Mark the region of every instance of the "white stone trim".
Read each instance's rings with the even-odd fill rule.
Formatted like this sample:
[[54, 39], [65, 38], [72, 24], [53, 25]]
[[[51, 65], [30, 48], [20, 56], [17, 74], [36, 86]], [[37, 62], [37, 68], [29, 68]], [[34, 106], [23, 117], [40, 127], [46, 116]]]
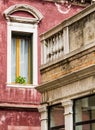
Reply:
[[38, 109], [41, 114], [41, 130], [48, 130], [48, 113], [47, 104], [44, 104], [40, 106], [39, 107]]
[[8, 87], [21, 88], [25, 88], [30, 89], [28, 88], [33, 88], [37, 87], [37, 83], [36, 85], [32, 84], [23, 84], [25, 85], [21, 84], [8, 84], [7, 82], [7, 87]]
[[[64, 112], [65, 120], [65, 130], [73, 130], [73, 101], [72, 100], [68, 100], [64, 102], [62, 102], [62, 106], [64, 107], [65, 113]], [[69, 126], [68, 124], [69, 121]]]
[[72, 109], [73, 105], [73, 102], [71, 100], [67, 100], [67, 101], [62, 102], [62, 106], [66, 108], [65, 111], [64, 115], [67, 116], [65, 115], [69, 115], [73, 113]]
[[63, 41], [64, 44], [64, 54], [68, 54], [69, 52], [69, 31], [68, 27], [65, 27], [63, 30], [64, 34], [63, 32], [64, 42]]
[[[4, 13], [6, 20], [11, 21], [19, 22], [23, 23], [21, 22], [34, 23], [38, 23], [43, 17], [43, 15], [39, 12], [40, 11], [35, 8], [29, 5], [25, 4], [17, 4], [15, 5], [14, 5], [5, 10]], [[30, 18], [18, 16], [14, 16], [11, 14], [17, 11], [22, 11], [30, 13], [33, 17], [34, 15], [34, 18]]]
[[[38, 50], [37, 43], [37, 25], [35, 24], [36, 25], [27, 24], [17, 23], [11, 22], [7, 22], [7, 33], [8, 31], [7, 38], [7, 82], [8, 86], [12, 86], [10, 85], [11, 81], [11, 39], [12, 31], [16, 31], [23, 32], [33, 33], [33, 85], [30, 86], [37, 86], [38, 84], [38, 59], [37, 48]], [[17, 86], [15, 85], [11, 85], [15, 87]]]

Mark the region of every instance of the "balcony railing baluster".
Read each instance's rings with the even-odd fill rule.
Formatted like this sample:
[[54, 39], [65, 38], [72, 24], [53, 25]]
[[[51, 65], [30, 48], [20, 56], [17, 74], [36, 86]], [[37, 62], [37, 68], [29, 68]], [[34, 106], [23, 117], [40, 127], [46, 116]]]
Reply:
[[42, 48], [42, 54], [44, 54], [42, 58], [45, 60], [41, 60], [44, 62], [41, 64], [47, 64], [45, 63], [51, 62], [57, 59], [63, 55], [64, 53], [64, 47], [63, 43], [64, 45], [63, 40], [64, 37], [63, 36], [63, 31], [59, 31], [58, 33], [52, 35], [52, 36], [45, 39], [44, 38], [44, 42], [42, 42], [46, 44], [42, 46], [45, 46], [43, 47]]

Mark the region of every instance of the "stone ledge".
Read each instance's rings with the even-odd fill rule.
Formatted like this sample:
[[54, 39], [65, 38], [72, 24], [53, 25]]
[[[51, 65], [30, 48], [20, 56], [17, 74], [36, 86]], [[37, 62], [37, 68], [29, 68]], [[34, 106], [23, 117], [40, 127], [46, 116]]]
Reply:
[[52, 90], [53, 89], [58, 88], [63, 86], [74, 82], [80, 80], [84, 78], [86, 78], [90, 76], [95, 75], [95, 64], [93, 65], [92, 65], [86, 68], [86, 67], [83, 69], [70, 73], [55, 80], [48, 82], [45, 83], [40, 85], [37, 87], [35, 88], [41, 93], [42, 93], [46, 91]]
[[0, 108], [4, 108], [2, 107], [7, 108], [11, 108], [20, 109], [18, 108], [25, 109], [38, 109], [39, 105], [26, 105], [22, 104], [24, 105], [20, 104], [16, 104], [6, 103], [0, 103]]

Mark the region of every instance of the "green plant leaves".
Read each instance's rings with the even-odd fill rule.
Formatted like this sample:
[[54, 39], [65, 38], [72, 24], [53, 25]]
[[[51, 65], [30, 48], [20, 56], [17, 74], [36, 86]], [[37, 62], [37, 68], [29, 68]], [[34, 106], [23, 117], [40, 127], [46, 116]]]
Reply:
[[16, 76], [15, 82], [21, 84], [25, 84], [26, 82], [25, 77], [19, 76], [17, 78]]

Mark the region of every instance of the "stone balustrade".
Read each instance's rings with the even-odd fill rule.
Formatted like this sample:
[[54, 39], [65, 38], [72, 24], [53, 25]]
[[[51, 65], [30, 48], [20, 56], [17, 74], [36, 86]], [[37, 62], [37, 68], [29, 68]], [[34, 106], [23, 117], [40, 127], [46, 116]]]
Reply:
[[[71, 52], [78, 50], [82, 48], [85, 49], [94, 42], [95, 42], [95, 29], [94, 31], [95, 24], [95, 20], [94, 22], [95, 17], [95, 13], [93, 13], [94, 9], [95, 8], [90, 9], [90, 13], [89, 10], [89, 8], [92, 8], [90, 7], [88, 8], [76, 15], [64, 21], [58, 25], [47, 32], [43, 34], [40, 36], [41, 40], [41, 65], [47, 65], [56, 61], [59, 62], [57, 61], [63, 58], [61, 57], [65, 57], [65, 55], [70, 53]], [[94, 6], [95, 4], [93, 4], [93, 8]]]
[[55, 60], [62, 56], [64, 53], [64, 46], [63, 41], [64, 35], [63, 34], [63, 30], [59, 31], [59, 32], [44, 40], [44, 43], [46, 44], [42, 44], [42, 50], [43, 56], [43, 60], [42, 64], [44, 64]]

